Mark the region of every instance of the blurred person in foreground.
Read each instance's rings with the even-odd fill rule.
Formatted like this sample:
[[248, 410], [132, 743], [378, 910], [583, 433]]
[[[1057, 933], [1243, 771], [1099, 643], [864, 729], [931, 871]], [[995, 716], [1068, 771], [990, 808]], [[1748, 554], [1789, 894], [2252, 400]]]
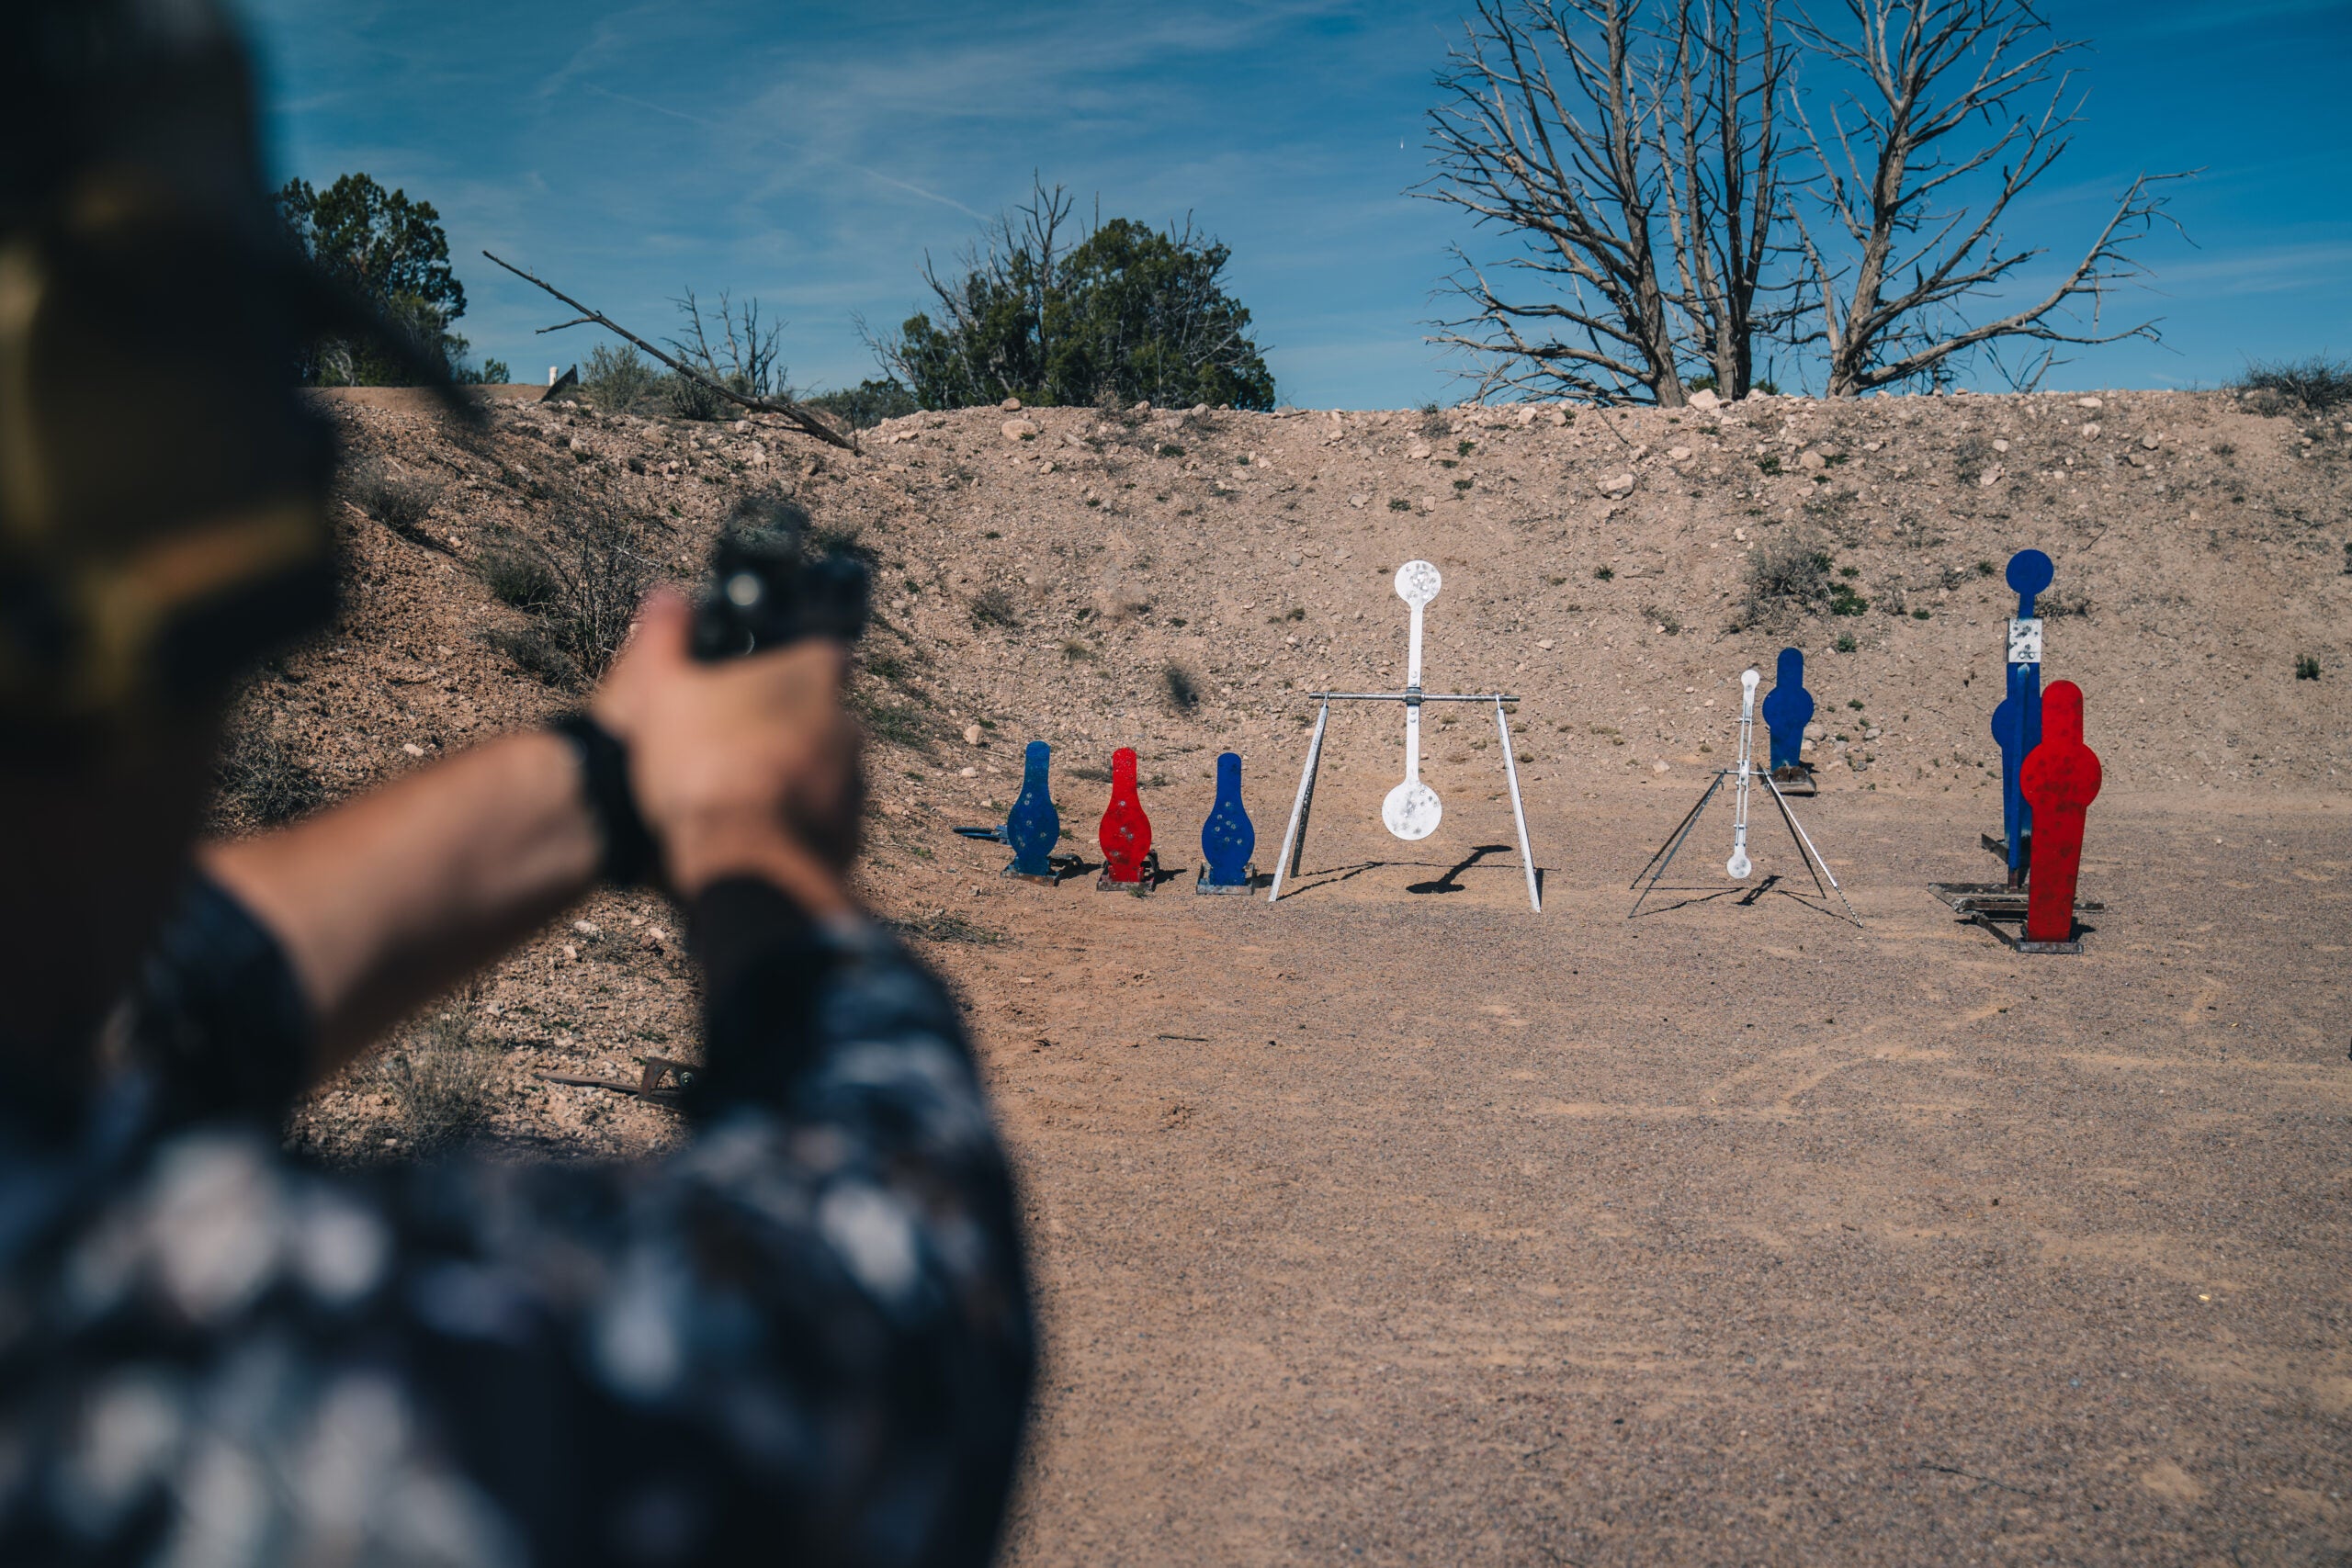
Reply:
[[[839, 705], [845, 651], [825, 640], [713, 665], [688, 657], [689, 607], [657, 594], [604, 686], [562, 727], [496, 740], [273, 836], [198, 845], [226, 692], [265, 652], [326, 623], [335, 574], [324, 510], [331, 453], [288, 374], [318, 288], [278, 238], [260, 182], [243, 53], [205, 0], [21, 0], [0, 9], [0, 1561], [11, 1563], [973, 1563], [992, 1553], [1015, 1461], [1034, 1354], [1012, 1190], [955, 1008], [937, 982], [862, 915], [844, 887], [858, 806], [856, 734]], [[278, 1133], [291, 1102], [393, 1023], [549, 919], [600, 879], [656, 882], [681, 903], [706, 981], [705, 1054], [677, 1152], [633, 1165], [425, 1165], [341, 1177], [284, 1156]]]

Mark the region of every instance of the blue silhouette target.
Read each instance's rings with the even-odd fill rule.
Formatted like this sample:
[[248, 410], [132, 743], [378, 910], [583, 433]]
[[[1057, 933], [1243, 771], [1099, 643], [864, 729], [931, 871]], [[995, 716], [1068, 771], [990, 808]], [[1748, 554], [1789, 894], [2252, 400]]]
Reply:
[[1214, 804], [1202, 829], [1201, 841], [1206, 869], [1200, 882], [1206, 886], [1220, 887], [1246, 887], [1249, 884], [1250, 863], [1255, 842], [1254, 828], [1243, 807], [1241, 795], [1241, 760], [1238, 754], [1227, 750], [1218, 757]]
[[1787, 647], [1779, 653], [1774, 690], [1762, 702], [1762, 714], [1770, 732], [1770, 767], [1774, 773], [1804, 767], [1801, 754], [1804, 728], [1812, 718], [1815, 705], [1814, 697], [1804, 686], [1804, 656], [1798, 649]]
[[1049, 877], [1057, 874], [1050, 857], [1060, 837], [1060, 820], [1049, 793], [1050, 747], [1043, 741], [1032, 741], [1026, 746], [1023, 786], [1005, 820], [1005, 839], [1015, 853], [1007, 873], [1016, 875]]
[[2013, 886], [2030, 866], [2031, 815], [2021, 788], [2019, 769], [2041, 738], [2041, 668], [2042, 658], [2042, 623], [2035, 614], [2037, 596], [2054, 581], [2054, 565], [2045, 553], [2030, 548], [2015, 553], [2007, 566], [2006, 581], [2018, 595], [2018, 609], [2007, 630], [2006, 694], [1992, 716], [1991, 731], [2002, 752], [2004, 831], [2007, 858]]

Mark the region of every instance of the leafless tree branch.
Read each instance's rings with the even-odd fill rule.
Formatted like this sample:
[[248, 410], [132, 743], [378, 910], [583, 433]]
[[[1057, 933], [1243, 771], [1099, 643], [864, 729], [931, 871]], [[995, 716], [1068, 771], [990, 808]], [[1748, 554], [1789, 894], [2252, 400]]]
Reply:
[[[813, 411], [783, 395], [759, 395], [741, 392], [661, 349], [537, 277], [484, 250], [484, 257], [582, 313], [577, 321], [560, 324], [562, 328], [589, 323], [599, 325], [631, 344], [679, 375], [703, 386], [724, 400], [752, 412], [773, 415], [785, 421], [787, 426], [829, 444], [854, 452], [859, 449], [854, 434], [842, 434]], [[749, 353], [741, 344], [735, 345], [738, 366], [752, 362]], [[690, 312], [696, 339], [703, 338], [699, 314]], [[758, 333], [755, 305], [747, 325], [755, 339]], [[700, 346], [707, 362], [715, 365], [706, 340]], [[773, 364], [775, 339], [768, 339], [768, 363]]]
[[1421, 193], [1468, 212], [1476, 224], [1510, 230], [1527, 248], [1495, 269], [1530, 283], [1507, 289], [1466, 260], [1446, 286], [1470, 306], [1432, 338], [1485, 362], [1479, 389], [1684, 404], [1690, 377], [1704, 367], [1725, 397], [1743, 396], [1752, 380], [1754, 336], [1786, 315], [1763, 306], [1780, 208], [1778, 110], [1791, 56], [1771, 0], [1481, 0], [1438, 83], [1448, 97], [1428, 118], [1440, 172]]
[[[1834, 29], [1804, 14], [1791, 27], [1798, 44], [1849, 82], [1822, 134], [1792, 85], [1787, 102], [1815, 166], [1808, 188], [1846, 243], [1834, 260], [1792, 197], [1786, 209], [1816, 296], [1817, 323], [1797, 336], [1825, 344], [1830, 396], [1939, 378], [1953, 356], [2007, 339], [2079, 345], [2160, 336], [2153, 319], [2108, 332], [2101, 321], [2109, 292], [2144, 271], [2131, 251], [2158, 222], [2170, 222], [2164, 184], [2183, 175], [2143, 175], [2132, 182], [2091, 244], [2055, 286], [2022, 308], [1973, 325], [1960, 314], [1967, 301], [1998, 290], [2046, 248], [2008, 246], [2000, 230], [2006, 212], [2065, 152], [2079, 115], [2058, 62], [2081, 44], [2054, 37], [2030, 0], [1842, 0], [1842, 25]], [[1980, 183], [1991, 181], [1973, 205], [1938, 206]], [[2037, 383], [2052, 362], [2047, 354], [2025, 371]], [[1964, 136], [1973, 126], [1983, 130], [1973, 146]]]

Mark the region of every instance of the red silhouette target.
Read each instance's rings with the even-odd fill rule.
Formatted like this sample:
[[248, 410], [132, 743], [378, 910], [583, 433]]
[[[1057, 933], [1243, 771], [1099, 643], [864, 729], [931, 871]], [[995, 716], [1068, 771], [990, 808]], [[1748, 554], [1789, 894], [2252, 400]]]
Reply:
[[2041, 695], [2042, 739], [2026, 757], [2020, 770], [2020, 788], [2032, 811], [2031, 859], [2025, 939], [2031, 942], [2064, 942], [2073, 940], [2075, 902], [2087, 806], [2099, 795], [2103, 774], [2098, 758], [2083, 740], [2084, 697], [2078, 685], [2063, 680], [2051, 685]]
[[1151, 825], [1137, 796], [1137, 755], [1132, 748], [1120, 748], [1114, 753], [1111, 797], [1101, 822], [1099, 840], [1106, 863], [1102, 880], [1114, 884], [1136, 885], [1144, 881], [1152, 843]]

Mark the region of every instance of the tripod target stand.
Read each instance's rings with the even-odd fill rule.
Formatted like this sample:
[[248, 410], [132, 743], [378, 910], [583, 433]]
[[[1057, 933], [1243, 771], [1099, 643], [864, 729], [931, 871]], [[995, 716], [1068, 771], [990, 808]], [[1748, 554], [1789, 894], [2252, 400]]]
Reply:
[[[1744, 882], [1754, 870], [1747, 850], [1752, 782], [1759, 773], [1752, 765], [1756, 695], [1760, 674], [1752, 668], [1744, 673], [1737, 768], [1717, 771], [1697, 802], [1629, 885], [1629, 890], [1641, 889], [1628, 919], [1637, 918], [1645, 900], [1654, 893], [1706, 807], [1728, 778], [1733, 784], [1735, 812], [1733, 852], [1725, 863], [1725, 874], [1736, 882]], [[1835, 916], [1825, 901], [1834, 893], [1846, 910], [1845, 918], [1860, 929], [1861, 922], [1818, 851], [1797, 818], [1768, 770], [1761, 776], [1824, 904], [1814, 906], [1799, 894], [1783, 890], [1786, 896]], [[1740, 903], [1752, 903], [1780, 879], [1775, 874], [1747, 889]], [[1704, 887], [1669, 887], [1666, 891], [1702, 893], [1711, 899], [1729, 889]]]

